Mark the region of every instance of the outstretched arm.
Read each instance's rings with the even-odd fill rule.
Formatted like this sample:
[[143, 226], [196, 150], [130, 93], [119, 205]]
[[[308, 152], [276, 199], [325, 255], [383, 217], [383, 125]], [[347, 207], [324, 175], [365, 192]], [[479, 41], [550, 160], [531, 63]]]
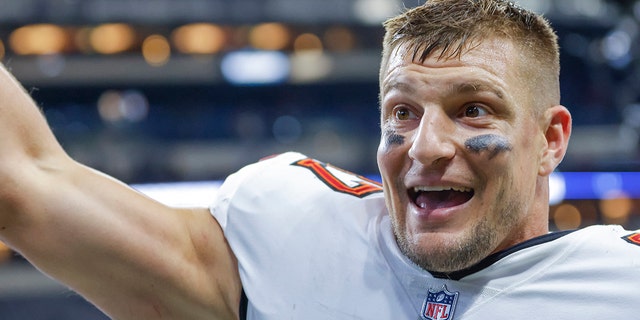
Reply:
[[217, 319], [236, 318], [241, 288], [235, 259], [226, 242], [220, 227], [205, 209], [178, 209], [166, 207], [107, 176], [75, 162], [62, 149], [32, 100], [22, 87], [4, 68], [0, 68], [0, 239], [22, 254], [43, 272], [70, 286], [115, 319]]

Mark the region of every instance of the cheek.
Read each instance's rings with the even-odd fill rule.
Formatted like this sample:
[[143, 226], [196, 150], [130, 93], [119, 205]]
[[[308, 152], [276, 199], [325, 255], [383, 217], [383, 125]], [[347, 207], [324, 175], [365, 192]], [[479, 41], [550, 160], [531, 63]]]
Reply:
[[380, 143], [378, 147], [377, 156], [378, 164], [381, 171], [391, 170], [393, 171], [394, 167], [401, 165], [404, 162], [399, 160], [404, 156], [406, 144], [407, 144], [405, 136], [399, 134], [391, 130], [389, 130], [382, 133]]
[[405, 136], [397, 133], [396, 130], [388, 129], [383, 131], [381, 138], [379, 149], [388, 150], [403, 146], [406, 142]]
[[395, 185], [401, 177], [406, 161], [407, 150], [408, 144], [405, 137], [392, 131], [387, 131], [382, 134], [379, 146], [377, 152], [377, 160], [380, 173], [384, 183], [388, 187]]
[[505, 137], [500, 135], [490, 134], [485, 134], [470, 138], [465, 141], [465, 148], [471, 153], [486, 157], [487, 159], [491, 160], [497, 156], [504, 154], [510, 153], [513, 149], [513, 148], [509, 140]]
[[484, 198], [486, 194], [494, 194], [504, 188], [508, 188], [512, 183], [512, 175], [519, 170], [517, 160], [518, 151], [509, 138], [498, 134], [484, 134], [471, 137], [464, 141], [464, 149], [468, 156], [469, 161], [467, 162], [475, 174], [475, 178], [479, 181], [477, 194], [480, 200], [491, 202], [493, 201]]

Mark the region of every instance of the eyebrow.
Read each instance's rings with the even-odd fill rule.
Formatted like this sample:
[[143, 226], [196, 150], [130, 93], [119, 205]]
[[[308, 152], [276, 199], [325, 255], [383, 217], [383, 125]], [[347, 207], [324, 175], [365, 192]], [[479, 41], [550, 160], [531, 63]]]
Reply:
[[[505, 100], [505, 95], [502, 91], [491, 85], [481, 81], [474, 81], [472, 82], [466, 82], [456, 83], [450, 86], [449, 94], [468, 94], [482, 92], [488, 92], [494, 94], [498, 99]], [[402, 81], [394, 81], [384, 86], [383, 87], [383, 95], [385, 95], [390, 91], [394, 89], [411, 94], [416, 93], [417, 89], [413, 86], [406, 82]]]
[[500, 90], [494, 87], [483, 82], [466, 82], [462, 83], [458, 83], [451, 86], [451, 92], [457, 94], [465, 94], [481, 92], [488, 92], [493, 94], [500, 99], [502, 100], [506, 99], [504, 93]]
[[383, 95], [385, 95], [390, 91], [394, 89], [411, 94], [416, 92], [416, 89], [411, 85], [405, 82], [399, 81], [391, 81], [393, 82], [386, 84], [388, 85], [383, 85], [382, 91]]

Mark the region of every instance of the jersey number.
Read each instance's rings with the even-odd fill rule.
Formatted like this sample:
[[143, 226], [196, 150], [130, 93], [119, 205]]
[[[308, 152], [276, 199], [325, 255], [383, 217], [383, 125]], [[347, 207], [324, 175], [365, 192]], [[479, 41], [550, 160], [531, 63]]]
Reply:
[[630, 243], [640, 246], [640, 233], [637, 232], [623, 237], [623, 239]]
[[308, 169], [316, 175], [319, 179], [333, 190], [339, 192], [355, 196], [361, 198], [374, 193], [382, 192], [381, 184], [374, 181], [353, 173], [313, 159], [309, 158], [297, 161], [291, 164]]

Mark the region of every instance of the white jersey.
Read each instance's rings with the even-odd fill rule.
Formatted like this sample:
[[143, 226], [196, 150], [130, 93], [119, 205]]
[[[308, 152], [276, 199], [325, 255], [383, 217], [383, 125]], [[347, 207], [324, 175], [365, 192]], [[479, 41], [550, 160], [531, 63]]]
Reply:
[[421, 269], [404, 257], [396, 246], [380, 186], [375, 183], [296, 153], [289, 153], [246, 167], [228, 178], [219, 191], [217, 200], [211, 208], [212, 213], [219, 222], [238, 261], [242, 284], [249, 301], [247, 319], [394, 319], [458, 320], [515, 319], [637, 319], [640, 314], [640, 234], [614, 226], [596, 226], [569, 233], [556, 233], [531, 240], [488, 258], [468, 270], [446, 275], [432, 274]]

